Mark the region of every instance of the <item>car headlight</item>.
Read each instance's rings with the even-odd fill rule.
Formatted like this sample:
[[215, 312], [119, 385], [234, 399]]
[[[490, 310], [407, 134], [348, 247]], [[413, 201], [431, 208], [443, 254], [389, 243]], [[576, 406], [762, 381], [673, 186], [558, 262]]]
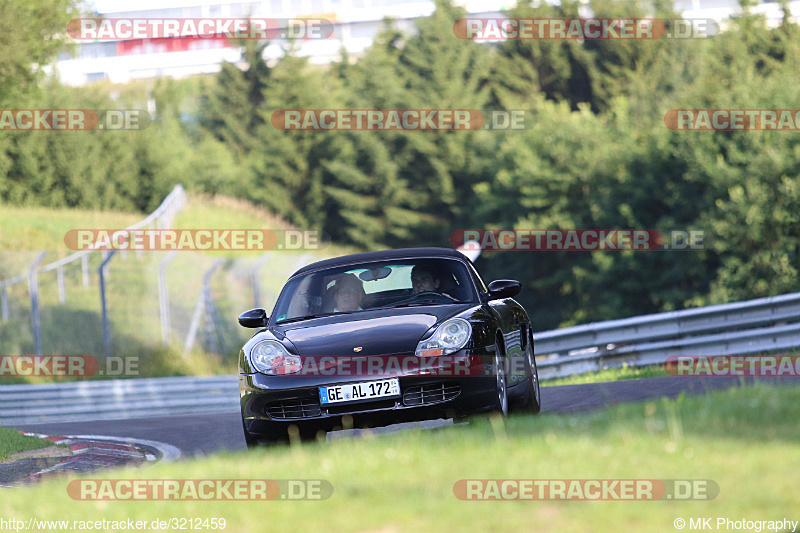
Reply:
[[465, 346], [471, 337], [472, 329], [471, 324], [466, 320], [459, 318], [452, 318], [441, 324], [435, 331], [431, 337], [420, 342], [416, 348], [415, 355], [420, 356], [430, 356], [445, 355], [453, 353], [459, 350]]
[[281, 375], [299, 372], [302, 367], [301, 358], [296, 355], [290, 354], [282, 344], [276, 341], [261, 341], [254, 345], [250, 352], [250, 361], [253, 368], [257, 371], [263, 374], [276, 375]]

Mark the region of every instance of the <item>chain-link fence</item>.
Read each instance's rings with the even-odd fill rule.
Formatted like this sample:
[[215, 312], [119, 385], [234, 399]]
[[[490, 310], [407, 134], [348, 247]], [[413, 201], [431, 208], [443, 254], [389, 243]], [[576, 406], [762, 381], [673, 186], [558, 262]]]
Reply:
[[[281, 286], [293, 271], [317, 258], [301, 252], [244, 253], [235, 257], [230, 254], [187, 251], [91, 251], [85, 250], [48, 262], [55, 252], [0, 253], [0, 356], [35, 355], [90, 355], [100, 360], [137, 360], [130, 377], [194, 373], [201, 374], [235, 370], [236, 354], [252, 332], [239, 326], [236, 318], [241, 312], [254, 307], [263, 307], [270, 311]], [[167, 229], [172, 227], [174, 216], [188, 203], [183, 187], [177, 186], [151, 215], [126, 229]]]

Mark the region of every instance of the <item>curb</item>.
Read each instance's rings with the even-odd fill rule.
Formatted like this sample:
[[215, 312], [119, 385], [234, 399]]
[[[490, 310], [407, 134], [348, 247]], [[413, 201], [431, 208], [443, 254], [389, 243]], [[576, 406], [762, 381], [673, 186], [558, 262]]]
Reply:
[[66, 474], [82, 474], [93, 473], [104, 469], [125, 467], [136, 468], [159, 461], [170, 462], [179, 459], [182, 455], [179, 449], [164, 443], [139, 439], [128, 439], [95, 435], [55, 436], [19, 431], [23, 435], [46, 439], [56, 444], [65, 445], [72, 451], [72, 455], [55, 464], [14, 480], [7, 487], [12, 487], [40, 481], [44, 479]]

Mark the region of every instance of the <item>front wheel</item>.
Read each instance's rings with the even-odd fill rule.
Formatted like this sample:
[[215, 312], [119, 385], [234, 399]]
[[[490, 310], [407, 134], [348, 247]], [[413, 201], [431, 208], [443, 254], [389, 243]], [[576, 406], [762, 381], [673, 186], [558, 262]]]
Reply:
[[258, 441], [247, 429], [245, 422], [243, 417], [242, 420], [242, 424], [245, 442], [247, 447], [250, 449], [257, 448], [259, 445]]
[[499, 344], [495, 343], [494, 347], [495, 357], [494, 357], [496, 381], [496, 398], [493, 410], [503, 416], [508, 416], [508, 393], [507, 378], [505, 370], [505, 357], [501, 352]]

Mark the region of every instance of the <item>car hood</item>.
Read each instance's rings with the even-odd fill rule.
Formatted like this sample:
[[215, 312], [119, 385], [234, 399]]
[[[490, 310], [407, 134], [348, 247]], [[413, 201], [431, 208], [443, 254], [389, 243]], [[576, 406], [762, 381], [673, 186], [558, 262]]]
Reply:
[[298, 322], [272, 328], [273, 334], [288, 339], [300, 355], [331, 355], [336, 356], [413, 354], [421, 338], [435, 325], [470, 308], [474, 304], [452, 305], [441, 306], [421, 306], [409, 308], [372, 310], [343, 315], [337, 315]]

